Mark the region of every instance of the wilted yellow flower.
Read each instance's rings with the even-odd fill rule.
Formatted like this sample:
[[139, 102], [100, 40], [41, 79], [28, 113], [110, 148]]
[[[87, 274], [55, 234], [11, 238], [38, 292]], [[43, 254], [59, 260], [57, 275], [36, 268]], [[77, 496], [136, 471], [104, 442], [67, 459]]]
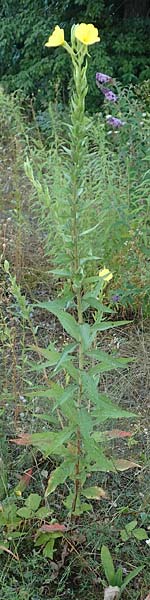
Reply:
[[15, 490], [15, 493], [17, 497], [21, 497], [22, 495], [22, 494], [21, 490], [17, 489], [19, 490]]
[[109, 282], [113, 277], [112, 273], [109, 270], [109, 269], [104, 268], [100, 270], [99, 273], [99, 277], [103, 278], [104, 281]]
[[45, 46], [50, 47], [56, 47], [64, 44], [64, 29], [62, 29], [57, 25], [54, 30], [52, 34], [49, 38], [47, 43], [45, 43]]
[[81, 42], [86, 45], [89, 45], [100, 41], [100, 37], [98, 37], [98, 30], [93, 24], [89, 24], [81, 23], [82, 24], [78, 24], [75, 29], [75, 37]]

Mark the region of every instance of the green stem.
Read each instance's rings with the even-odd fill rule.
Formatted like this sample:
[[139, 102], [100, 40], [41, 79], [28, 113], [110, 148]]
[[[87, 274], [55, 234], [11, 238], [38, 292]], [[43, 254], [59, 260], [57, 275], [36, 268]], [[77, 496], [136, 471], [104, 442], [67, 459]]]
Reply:
[[[86, 65], [83, 66], [87, 50], [83, 48], [79, 51], [73, 64], [74, 68], [74, 74], [75, 90], [73, 93], [71, 107], [71, 120], [72, 124], [71, 129], [71, 165], [72, 195], [71, 201], [72, 209], [72, 239], [73, 245], [72, 260], [73, 282], [73, 287], [77, 300], [77, 320], [79, 325], [82, 325], [83, 321], [82, 300], [82, 278], [80, 275], [80, 257], [79, 234], [79, 200], [80, 196], [79, 192], [82, 184], [82, 173], [84, 161], [84, 150], [86, 134], [85, 125], [85, 98], [87, 89], [86, 76]], [[74, 514], [81, 487], [80, 474], [80, 466], [82, 451], [82, 441], [81, 436], [80, 427], [78, 425], [76, 435], [76, 453], [75, 476], [75, 483], [74, 496], [72, 506], [72, 512], [71, 519]], [[80, 340], [78, 350], [78, 364], [79, 374], [78, 387], [77, 410], [80, 410], [82, 399], [82, 376], [84, 360], [83, 347], [82, 340]]]

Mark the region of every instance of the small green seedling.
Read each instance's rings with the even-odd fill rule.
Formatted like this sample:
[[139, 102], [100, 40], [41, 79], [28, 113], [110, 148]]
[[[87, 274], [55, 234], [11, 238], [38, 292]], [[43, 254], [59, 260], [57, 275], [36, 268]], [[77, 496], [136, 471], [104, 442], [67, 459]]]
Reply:
[[115, 569], [112, 557], [108, 547], [109, 546], [103, 545], [101, 549], [101, 560], [102, 564], [108, 584], [113, 588], [113, 587], [117, 589], [118, 587], [117, 596], [119, 598], [120, 598], [124, 590], [128, 585], [132, 579], [133, 579], [141, 572], [144, 567], [144, 565], [141, 566], [134, 569], [123, 579], [123, 571], [122, 567], [118, 567], [115, 571]]
[[140, 527], [137, 527], [137, 520], [133, 520], [126, 525], [125, 528], [120, 531], [121, 538], [123, 542], [125, 542], [129, 540], [130, 538], [134, 537], [138, 540], [140, 541], [148, 539], [147, 538], [147, 533], [145, 529]]

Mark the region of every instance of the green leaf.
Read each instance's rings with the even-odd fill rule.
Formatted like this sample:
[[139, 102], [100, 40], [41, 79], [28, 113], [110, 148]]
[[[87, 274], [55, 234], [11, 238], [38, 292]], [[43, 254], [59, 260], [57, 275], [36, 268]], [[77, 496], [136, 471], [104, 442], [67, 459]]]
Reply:
[[83, 389], [84, 390], [86, 399], [88, 397], [92, 405], [96, 403], [96, 407], [93, 411], [93, 416], [96, 417], [99, 424], [103, 422], [108, 419], [115, 418], [123, 418], [121, 417], [130, 418], [136, 416], [136, 415], [125, 410], [120, 408], [119, 406], [115, 406], [111, 401], [109, 397], [104, 394], [99, 393], [97, 387], [96, 383], [93, 376], [88, 374], [90, 372], [85, 372], [81, 374]]
[[[41, 371], [46, 369], [47, 368], [51, 368], [52, 366], [51, 361], [48, 361], [36, 363], [32, 362], [31, 364], [29, 360], [28, 363], [28, 364], [30, 368], [31, 373], [33, 371], [39, 373], [37, 372], [41, 372]], [[56, 364], [56, 363], [57, 362], [53, 363]]]
[[93, 398], [93, 401], [96, 401], [96, 407], [93, 411], [93, 416], [97, 417], [98, 420], [99, 418], [99, 423], [105, 422], [105, 420], [110, 419], [127, 418], [131, 418], [137, 416], [135, 413], [131, 413], [125, 410], [120, 408], [119, 406], [115, 406], [111, 401], [109, 397], [104, 394], [96, 394], [98, 395]]
[[118, 568], [115, 573], [114, 584], [115, 585], [119, 587], [120, 589], [122, 584], [123, 574], [122, 567], [118, 567]]
[[84, 443], [88, 457], [89, 465], [89, 471], [93, 472], [97, 470], [97, 471], [108, 472], [115, 472], [116, 470], [112, 460], [107, 458], [98, 445], [91, 439], [86, 440], [85, 438]]
[[140, 541], [148, 539], [147, 538], [147, 533], [144, 528], [136, 528], [133, 532], [134, 537], [138, 540]]
[[19, 516], [24, 518], [25, 519], [31, 519], [31, 517], [33, 514], [31, 509], [24, 507], [20, 508], [17, 512], [17, 513]]
[[125, 528], [128, 533], [132, 532], [135, 528], [137, 524], [137, 520], [136, 519], [132, 521], [125, 526]]
[[131, 534], [127, 533], [126, 529], [122, 529], [120, 532], [120, 535], [123, 542], [126, 542], [129, 538]]
[[128, 585], [132, 579], [133, 579], [144, 569], [145, 565], [143, 565], [141, 566], [136, 568], [126, 576], [121, 587], [121, 592], [125, 591], [124, 590]]
[[[93, 511], [93, 506], [89, 503], [81, 502], [79, 498], [78, 496], [76, 504], [76, 509], [74, 513], [77, 516], [79, 516], [85, 512], [88, 512]], [[74, 493], [72, 492], [70, 492], [68, 496], [65, 499], [63, 503], [65, 505], [69, 512], [69, 515], [72, 511], [72, 507], [74, 499]]]
[[131, 323], [131, 321], [120, 321], [116, 322], [108, 321], [100, 321], [102, 322], [97, 322], [92, 326], [91, 331], [91, 341], [94, 341], [96, 335], [98, 331], [105, 331], [109, 329], [117, 328], [120, 326], [124, 326], [127, 324]]
[[50, 312], [56, 316], [67, 333], [77, 341], [79, 342], [80, 340], [80, 328], [77, 322], [73, 316], [68, 313], [65, 313], [62, 309], [62, 302], [61, 300], [58, 300], [54, 301], [47, 302], [41, 303], [36, 304], [42, 308], [45, 308]]
[[91, 343], [90, 332], [90, 329], [91, 331], [90, 325], [87, 324], [89, 323], [85, 323], [85, 324], [80, 325], [80, 331], [82, 343], [83, 349], [85, 352], [89, 347]]
[[104, 570], [106, 578], [109, 584], [113, 586], [115, 574], [115, 571], [113, 562], [108, 546], [104, 545], [103, 545], [101, 549], [101, 560]]
[[65, 461], [58, 467], [53, 471], [52, 472], [48, 481], [47, 490], [46, 488], [45, 497], [46, 497], [54, 491], [58, 486], [59, 485], [65, 482], [68, 477], [69, 476], [73, 473], [74, 469], [74, 465], [75, 463], [76, 457], [72, 457], [72, 461], [68, 460]]
[[67, 333], [72, 337], [78, 342], [80, 341], [81, 337], [80, 331], [80, 327], [79, 325], [73, 316], [71, 315], [60, 311], [59, 314], [57, 314], [59, 320], [61, 324]]
[[39, 356], [42, 356], [48, 360], [49, 366], [53, 366], [58, 362], [60, 355], [60, 353], [54, 349], [52, 350], [48, 348], [45, 349], [35, 345], [31, 345], [30, 348], [37, 353], [38, 353]]
[[[58, 278], [59, 277], [64, 277], [70, 279], [71, 279], [72, 275], [71, 271], [67, 270], [59, 269], [52, 269], [50, 272]], [[49, 310], [49, 308], [46, 309]]]
[[49, 508], [45, 506], [40, 508], [39, 508], [36, 513], [36, 517], [40, 519], [40, 520], [44, 520], [48, 517], [53, 513], [53, 510], [49, 509]]
[[93, 429], [93, 421], [90, 414], [86, 409], [82, 408], [78, 410], [78, 420], [81, 433], [82, 436], [87, 440], [91, 433]]
[[127, 367], [129, 363], [133, 362], [134, 359], [120, 358], [116, 358], [112, 359], [111, 357], [107, 357], [102, 361], [100, 362], [89, 370], [89, 374], [92, 375], [108, 372], [114, 370], [121, 368], [125, 368]]
[[41, 502], [41, 496], [39, 494], [35, 493], [31, 493], [25, 501], [25, 505], [28, 509], [32, 511], [36, 511], [38, 509]]
[[110, 309], [102, 304], [98, 299], [91, 295], [86, 295], [86, 293], [82, 299], [82, 307], [83, 311], [88, 310], [86, 309], [90, 307], [92, 308], [99, 311], [100, 313], [100, 310], [102, 314], [105, 313], [112, 314], [112, 309]]
[[74, 367], [73, 363], [69, 360], [67, 361], [66, 362], [66, 369], [69, 375], [78, 383], [79, 381], [79, 372], [77, 368], [75, 367]]
[[93, 511], [93, 507], [92, 507], [91, 503], [87, 503], [83, 502], [80, 505], [80, 507], [77, 507], [77, 504], [74, 512], [73, 513], [73, 514], [78, 517], [79, 516], [85, 513], [86, 512], [88, 512]]
[[51, 415], [43, 413], [33, 413], [33, 416], [36, 418], [40, 420], [40, 419], [46, 421], [46, 422], [51, 424], [58, 425], [58, 421], [57, 417], [56, 417], [53, 415]]
[[109, 371], [120, 368], [126, 368], [127, 366], [130, 362], [134, 362], [134, 358], [121, 358], [113, 355], [109, 355], [109, 354], [103, 351], [99, 350], [93, 350], [89, 352], [87, 352], [87, 356], [96, 360], [100, 362], [97, 364], [89, 370], [89, 374], [93, 375], [99, 373], [101, 373]]
[[53, 412], [59, 405], [59, 407], [63, 405], [66, 402], [70, 400], [74, 397], [75, 393], [77, 390], [77, 386], [75, 384], [71, 384], [67, 386], [65, 390], [62, 387], [62, 393], [59, 397], [58, 401], [56, 403], [53, 408]]
[[54, 552], [54, 550], [55, 538], [51, 537], [51, 538], [47, 544], [45, 546], [43, 550], [43, 556], [44, 556], [51, 559], [52, 560], [53, 560]]
[[69, 298], [64, 297], [56, 299], [57, 300], [51, 301], [38, 302], [32, 306], [36, 307], [34, 308], [40, 308], [45, 309], [49, 312], [57, 316], [57, 314], [60, 310], [61, 311], [66, 308], [68, 303], [68, 298], [69, 300], [73, 299], [73, 295], [72, 294]]
[[35, 446], [36, 447], [46, 456], [55, 455], [55, 454], [62, 455], [63, 451], [63, 444], [69, 440], [72, 434], [72, 429], [70, 429], [66, 427], [61, 431], [57, 432], [51, 432], [35, 433], [30, 436], [31, 440], [31, 445]]
[[57, 399], [61, 396], [62, 392], [62, 386], [52, 381], [50, 382], [50, 386], [46, 388], [43, 386], [41, 389], [40, 387], [29, 393], [28, 396], [31, 398], [39, 397], [44, 398]]
[[[97, 224], [92, 227], [88, 229], [84, 230], [80, 233], [80, 237], [87, 235], [95, 230], [101, 225], [101, 221], [97, 223], [95, 223]], [[96, 258], [100, 260], [100, 257], [98, 257]]]
[[43, 545], [48, 542], [51, 537], [49, 533], [37, 532], [37, 538], [35, 540], [35, 546], [37, 547]]
[[61, 357], [59, 359], [54, 370], [54, 374], [55, 373], [59, 372], [60, 368], [64, 363], [65, 362], [68, 355], [69, 354], [73, 352], [77, 348], [77, 344], [73, 344], [75, 343], [71, 344], [67, 344], [67, 346], [59, 356]]

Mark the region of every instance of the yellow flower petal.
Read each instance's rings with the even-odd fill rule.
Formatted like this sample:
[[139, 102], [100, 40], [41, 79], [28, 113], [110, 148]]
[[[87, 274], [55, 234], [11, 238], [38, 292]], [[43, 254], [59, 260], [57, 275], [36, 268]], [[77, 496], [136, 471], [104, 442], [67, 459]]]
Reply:
[[45, 43], [45, 46], [50, 47], [56, 47], [64, 44], [64, 30], [62, 29], [58, 26], [56, 26], [52, 34], [49, 38], [47, 43]]
[[99, 273], [99, 277], [103, 278], [104, 281], [109, 282], [113, 277], [112, 273], [109, 270], [109, 269], [104, 268], [100, 270]]
[[98, 29], [92, 24], [88, 24], [82, 23], [78, 25], [77, 25], [75, 29], [75, 37], [81, 42], [86, 45], [89, 45], [100, 41], [100, 37], [98, 37]]

